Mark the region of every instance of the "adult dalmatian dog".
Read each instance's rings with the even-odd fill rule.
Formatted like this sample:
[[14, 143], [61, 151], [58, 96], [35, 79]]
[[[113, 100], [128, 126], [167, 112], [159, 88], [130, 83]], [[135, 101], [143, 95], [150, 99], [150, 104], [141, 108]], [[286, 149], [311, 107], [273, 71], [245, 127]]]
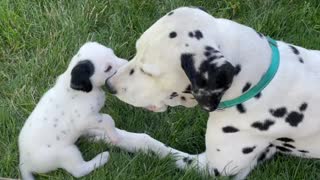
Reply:
[[137, 53], [131, 61], [119, 69], [116, 74], [106, 81], [107, 88], [121, 100], [134, 106], [146, 108], [155, 112], [164, 112], [168, 106], [176, 106], [181, 105], [189, 108], [198, 105], [210, 113], [207, 124], [206, 137], [206, 151], [198, 155], [188, 155], [176, 162], [182, 168], [192, 165], [200, 170], [208, 170], [213, 175], [231, 176], [235, 175], [236, 179], [244, 179], [256, 165], [270, 158], [277, 152], [308, 158], [320, 158], [320, 143], [314, 140], [320, 138], [320, 113], [318, 109], [320, 101], [320, 96], [318, 92], [320, 88], [320, 51], [310, 50], [277, 40], [277, 44], [280, 54], [280, 66], [275, 76], [265, 89], [249, 100], [230, 108], [219, 110], [217, 108], [220, 102], [238, 97], [257, 84], [269, 67], [272, 56], [272, 51], [266, 37], [251, 28], [226, 19], [216, 18], [201, 10], [196, 8], [181, 7], [170, 12], [160, 19], [146, 31], [142, 35], [136, 44]]

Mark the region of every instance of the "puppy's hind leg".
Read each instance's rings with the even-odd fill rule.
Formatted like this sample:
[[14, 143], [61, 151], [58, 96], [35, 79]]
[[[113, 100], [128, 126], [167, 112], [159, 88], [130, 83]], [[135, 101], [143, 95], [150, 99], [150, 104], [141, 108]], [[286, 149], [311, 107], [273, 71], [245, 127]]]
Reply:
[[87, 162], [83, 160], [82, 156], [79, 150], [75, 145], [70, 145], [72, 146], [67, 147], [60, 152], [61, 153], [59, 157], [61, 165], [61, 167], [73, 175], [73, 176], [78, 178], [86, 175], [93, 171], [93, 170], [102, 166], [107, 162], [109, 158], [109, 154], [108, 152], [104, 152], [99, 154], [91, 160]]
[[20, 165], [20, 169], [21, 177], [22, 180], [34, 180], [35, 179], [32, 173], [32, 172], [27, 169], [22, 166], [24, 165]]

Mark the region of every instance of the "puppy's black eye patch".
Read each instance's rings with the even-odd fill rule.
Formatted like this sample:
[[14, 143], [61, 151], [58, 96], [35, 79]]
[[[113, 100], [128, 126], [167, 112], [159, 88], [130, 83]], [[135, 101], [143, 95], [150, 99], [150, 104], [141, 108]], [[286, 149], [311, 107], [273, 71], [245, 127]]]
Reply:
[[109, 72], [112, 68], [112, 66], [110, 64], [108, 67], [104, 72]]
[[134, 73], [134, 69], [131, 69], [129, 73], [129, 75], [132, 75]]

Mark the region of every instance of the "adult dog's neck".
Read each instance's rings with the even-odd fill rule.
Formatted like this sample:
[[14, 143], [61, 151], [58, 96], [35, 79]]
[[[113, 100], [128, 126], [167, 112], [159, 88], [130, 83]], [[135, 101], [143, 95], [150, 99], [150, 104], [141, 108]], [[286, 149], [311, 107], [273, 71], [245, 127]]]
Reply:
[[262, 34], [258, 33], [253, 29], [248, 27], [229, 20], [223, 19], [217, 19], [218, 28], [219, 32], [217, 38], [217, 43], [220, 47], [220, 50], [231, 64], [239, 70], [240, 69], [239, 73], [234, 77], [233, 82], [231, 86], [226, 92], [222, 98], [222, 101], [232, 99], [240, 96], [247, 87], [256, 85], [267, 70], [270, 64], [272, 52], [267, 39]]

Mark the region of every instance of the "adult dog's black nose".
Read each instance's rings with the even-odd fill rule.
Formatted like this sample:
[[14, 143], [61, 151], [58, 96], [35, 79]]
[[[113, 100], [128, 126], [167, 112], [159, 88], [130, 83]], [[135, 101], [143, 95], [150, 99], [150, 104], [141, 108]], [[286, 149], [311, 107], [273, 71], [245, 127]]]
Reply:
[[116, 94], [117, 92], [115, 88], [111, 85], [110, 84], [108, 81], [108, 78], [105, 82], [106, 89], [112, 94]]

